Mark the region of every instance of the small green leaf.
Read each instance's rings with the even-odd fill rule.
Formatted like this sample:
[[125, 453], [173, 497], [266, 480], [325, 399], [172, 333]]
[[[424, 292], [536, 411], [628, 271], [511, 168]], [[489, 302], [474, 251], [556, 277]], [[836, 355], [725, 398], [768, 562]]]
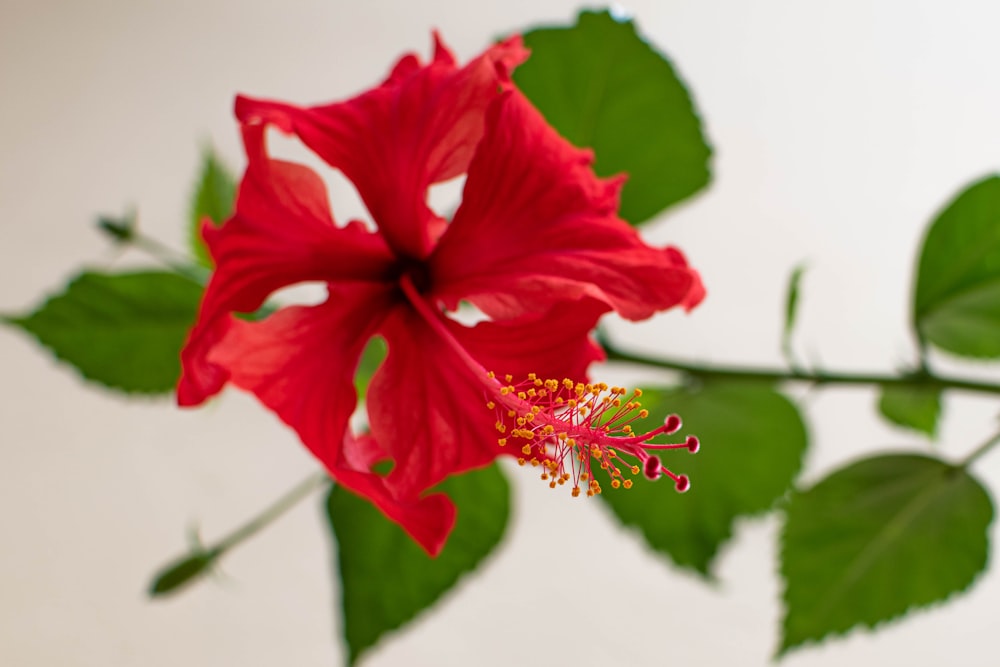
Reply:
[[967, 588], [986, 565], [988, 552], [987, 531], [993, 515], [992, 501], [980, 484], [963, 470], [936, 459], [914, 455], [884, 455], [859, 461], [830, 475], [810, 489], [793, 496], [787, 508], [787, 518], [782, 536], [781, 571], [786, 583], [784, 597], [786, 609], [780, 653], [810, 641], [845, 632], [858, 624], [869, 627], [904, 614], [913, 607], [929, 605]]
[[970, 186], [953, 200], [932, 224], [923, 243], [919, 265], [914, 307], [914, 322], [920, 336], [940, 348], [962, 356], [991, 358], [1000, 357], [1000, 176], [990, 176]]
[[632, 21], [616, 21], [608, 12], [583, 12], [571, 28], [539, 28], [522, 35], [532, 54], [514, 73], [516, 84], [562, 135], [577, 146], [593, 148], [596, 156], [595, 169], [601, 177], [626, 172], [629, 176], [622, 194], [620, 216], [634, 224], [643, 223], [670, 206], [700, 191], [709, 181], [709, 159], [711, 153], [689, 93], [668, 60], [639, 36]]
[[663, 455], [663, 462], [670, 470], [690, 476], [691, 490], [679, 495], [668, 479], [651, 482], [639, 477], [630, 490], [605, 488], [600, 496], [624, 524], [638, 527], [651, 547], [669, 556], [676, 563], [710, 577], [711, 564], [721, 544], [731, 537], [734, 519], [768, 510], [788, 490], [799, 470], [807, 442], [806, 429], [795, 405], [767, 386], [748, 384], [709, 384], [698, 390], [644, 390], [642, 405], [651, 412], [645, 423], [632, 424], [637, 432], [657, 427], [668, 414], [677, 413], [683, 420], [683, 430], [677, 435], [694, 434], [701, 440], [701, 448], [694, 456], [683, 450]]
[[191, 250], [200, 264], [212, 268], [212, 262], [201, 236], [202, 222], [206, 217], [219, 226], [233, 213], [236, 191], [236, 179], [219, 159], [211, 148], [206, 148], [203, 153], [201, 170], [192, 200], [190, 210], [189, 237]]
[[148, 594], [152, 597], [161, 597], [178, 591], [212, 571], [212, 567], [221, 552], [217, 550], [197, 552], [173, 562], [161, 570], [154, 578], [149, 587]]
[[404, 625], [433, 604], [466, 573], [474, 570], [495, 548], [503, 536], [509, 513], [509, 486], [496, 465], [447, 479], [438, 489], [448, 494], [458, 508], [456, 527], [438, 558], [431, 558], [397, 525], [385, 518], [373, 505], [339, 486], [335, 486], [328, 497], [327, 510], [337, 546], [343, 601], [343, 628], [351, 666], [386, 633]]
[[17, 326], [32, 335], [62, 360], [72, 365], [87, 379], [121, 391], [154, 394], [172, 392], [180, 373], [179, 353], [189, 329], [197, 314], [202, 288], [185, 278], [167, 272], [147, 272], [103, 274], [88, 271], [80, 274], [67, 285], [66, 291], [49, 299], [34, 312], [27, 316], [3, 318], [8, 323]]
[[938, 388], [883, 386], [879, 404], [879, 410], [883, 416], [895, 424], [922, 432], [932, 438], [935, 438], [937, 423], [941, 408], [941, 392]]
[[794, 361], [792, 356], [791, 339], [795, 324], [798, 310], [801, 280], [806, 268], [804, 264], [799, 264], [790, 275], [786, 294], [785, 315], [782, 339], [782, 350], [786, 360], [790, 363]]

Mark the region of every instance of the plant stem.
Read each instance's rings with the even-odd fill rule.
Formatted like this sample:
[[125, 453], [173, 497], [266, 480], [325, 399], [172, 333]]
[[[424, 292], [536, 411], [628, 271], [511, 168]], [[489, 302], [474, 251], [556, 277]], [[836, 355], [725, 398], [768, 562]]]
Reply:
[[206, 285], [211, 272], [207, 269], [191, 262], [188, 258], [164, 245], [156, 239], [134, 232], [127, 242], [148, 254], [176, 273], [202, 286]]
[[1000, 394], [1000, 385], [991, 383], [941, 376], [924, 371], [908, 375], [885, 375], [865, 373], [843, 373], [811, 372], [795, 369], [788, 370], [750, 367], [731, 367], [695, 364], [662, 357], [653, 357], [624, 351], [616, 347], [603, 336], [599, 336], [609, 361], [627, 362], [682, 372], [703, 379], [747, 380], [765, 382], [781, 382], [785, 381], [802, 382], [818, 385], [875, 385], [935, 389], [958, 389], [982, 393]]
[[964, 470], [968, 468], [974, 462], [999, 442], [1000, 442], [1000, 433], [997, 433], [983, 443], [957, 464], [957, 467]]
[[236, 529], [212, 546], [206, 549], [220, 554], [246, 540], [273, 522], [317, 489], [330, 481], [330, 477], [324, 470], [310, 475], [278, 499], [257, 516]]

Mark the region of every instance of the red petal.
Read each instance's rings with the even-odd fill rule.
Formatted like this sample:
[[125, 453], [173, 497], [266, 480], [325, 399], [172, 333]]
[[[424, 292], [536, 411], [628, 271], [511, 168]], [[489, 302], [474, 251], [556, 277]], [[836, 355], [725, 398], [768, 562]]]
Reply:
[[306, 167], [269, 159], [265, 152], [261, 127], [245, 128], [244, 136], [249, 164], [240, 188], [233, 217], [219, 229], [206, 222], [203, 233], [216, 264], [216, 269], [206, 291], [196, 324], [182, 353], [183, 374], [178, 387], [178, 402], [182, 405], [198, 404], [221, 389], [227, 374], [206, 360], [210, 351], [227, 332], [230, 312], [253, 312], [277, 289], [303, 281], [375, 281], [388, 276], [394, 258], [382, 238], [366, 231], [358, 223], [337, 229], [330, 215], [325, 187], [317, 175]]
[[487, 370], [523, 377], [532, 371], [543, 377], [584, 379], [588, 364], [603, 357], [602, 351], [588, 336], [606, 305], [593, 299], [561, 304], [541, 317], [535, 315], [502, 322], [484, 322], [470, 328], [443, 318], [435, 329], [412, 310], [398, 309], [380, 331], [388, 343], [389, 355], [373, 379], [368, 392], [368, 411], [373, 434], [396, 463], [389, 480], [405, 494], [416, 494], [436, 484], [449, 475], [490, 463], [501, 451], [498, 447], [494, 415], [487, 407]]
[[512, 320], [479, 323], [475, 327], [467, 328], [454, 323], [448, 325], [456, 339], [486, 370], [495, 372], [500, 378], [507, 373], [521, 380], [532, 372], [543, 378], [585, 380], [590, 363], [604, 359], [603, 349], [589, 336], [600, 316], [608, 310], [604, 303], [590, 298], [573, 302], [561, 302], [542, 315], [531, 315]]
[[432, 556], [438, 555], [455, 523], [456, 511], [454, 505], [446, 495], [440, 493], [421, 498], [405, 499], [394, 494], [386, 479], [369, 471], [370, 463], [360, 463], [369, 459], [369, 452], [378, 451], [383, 456], [373, 438], [366, 436], [356, 438], [349, 434], [344, 441], [343, 456], [336, 466], [329, 468], [335, 479], [346, 488], [370, 500], [387, 517], [398, 524]]
[[392, 293], [388, 288], [377, 285], [357, 283], [349, 287], [330, 287], [330, 299], [317, 306], [284, 308], [260, 322], [233, 320], [226, 335], [211, 351], [207, 361], [224, 370], [234, 384], [255, 394], [257, 398], [297, 432], [301, 440], [318, 459], [331, 468], [338, 462], [349, 418], [357, 405], [353, 379], [361, 352], [391, 306]]
[[372, 379], [367, 396], [367, 406], [372, 434], [396, 462], [389, 480], [404, 495], [415, 495], [433, 486], [451, 474], [485, 465], [495, 458], [497, 448], [493, 414], [485, 407], [485, 370], [473, 371], [459, 353], [411, 309], [398, 309], [384, 324], [380, 331], [389, 346], [387, 358]]
[[592, 172], [592, 153], [575, 148], [556, 133], [524, 96], [514, 89], [492, 105], [487, 114], [487, 128], [468, 173], [462, 204], [431, 258], [436, 287], [435, 294], [450, 306], [466, 297], [496, 319], [544, 310], [560, 300], [589, 296], [602, 301], [628, 319], [643, 319], [662, 309], [692, 301], [690, 294], [698, 281], [696, 273], [678, 260], [676, 250], [650, 248], [616, 213], [622, 178], [600, 179]]
[[517, 37], [496, 45], [461, 69], [457, 69], [453, 58], [437, 37], [435, 59], [424, 67], [412, 54], [402, 58], [384, 84], [348, 101], [309, 108], [239, 97], [236, 104], [236, 115], [246, 123], [273, 123], [286, 132], [295, 132], [303, 142], [353, 182], [380, 229], [398, 253], [423, 260], [446, 225], [426, 205], [427, 188], [431, 184], [448, 180], [465, 172], [483, 131], [484, 110], [501, 88], [510, 88], [509, 71], [528, 55]]

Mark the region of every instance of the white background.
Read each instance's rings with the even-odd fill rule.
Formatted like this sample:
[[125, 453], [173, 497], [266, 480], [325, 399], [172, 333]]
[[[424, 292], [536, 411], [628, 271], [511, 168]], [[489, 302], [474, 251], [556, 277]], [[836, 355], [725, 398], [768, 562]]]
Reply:
[[[712, 188], [646, 230], [650, 241], [678, 243], [702, 272], [711, 297], [690, 317], [675, 312], [641, 325], [613, 325], [622, 342], [692, 360], [777, 364], [783, 291], [788, 271], [801, 260], [809, 261], [797, 350], [804, 359], [827, 370], [893, 371], [914, 357], [906, 326], [911, 272], [924, 224], [962, 185], [1000, 167], [999, 4], [984, 2], [649, 2], [628, 4], [644, 32], [672, 58], [694, 93], [716, 152]], [[0, 663], [14, 665], [329, 665], [341, 663], [331, 551], [315, 498], [224, 561], [224, 575], [169, 601], [149, 602], [143, 592], [151, 571], [185, 547], [185, 527], [197, 520], [208, 540], [223, 534], [315, 468], [291, 434], [252, 400], [234, 391], [201, 411], [179, 411], [168, 400], [129, 400], [89, 387], [15, 330], [0, 330]], [[230, 105], [237, 92], [307, 103], [345, 97], [377, 82], [401, 51], [429, 52], [431, 27], [437, 27], [464, 61], [496, 37], [538, 22], [567, 23], [576, 12], [574, 2], [344, 2], [335, 0], [154, 2], [0, 1], [0, 312], [22, 312], [84, 265], [103, 268], [146, 261], [136, 255], [120, 259], [91, 226], [96, 215], [138, 206], [144, 231], [179, 248], [200, 142], [211, 142], [236, 168], [243, 165]], [[514, 473], [516, 516], [500, 552], [456, 593], [367, 656], [366, 665], [568, 664], [587, 665], [763, 665], [777, 647], [780, 614], [774, 517], [742, 522], [718, 561], [718, 585], [708, 586], [651, 555], [635, 536], [615, 527], [600, 507], [548, 492], [531, 476]], [[991, 571], [968, 594], [885, 628], [792, 653], [788, 667], [899, 664], [995, 665], [995, 617], [1000, 604], [1000, 576]], [[879, 424], [870, 389], [808, 392], [805, 403], [814, 441], [804, 468], [809, 482], [864, 452], [887, 448], [927, 449], [920, 438]], [[948, 399], [940, 452], [959, 458], [992, 433], [995, 403], [957, 395]], [[1000, 456], [994, 451], [975, 471], [993, 489], [1000, 487]], [[539, 578], [538, 562], [558, 563], [555, 587]], [[354, 205], [335, 190], [335, 211], [345, 220]], [[967, 373], [981, 371], [944, 362], [940, 366]]]

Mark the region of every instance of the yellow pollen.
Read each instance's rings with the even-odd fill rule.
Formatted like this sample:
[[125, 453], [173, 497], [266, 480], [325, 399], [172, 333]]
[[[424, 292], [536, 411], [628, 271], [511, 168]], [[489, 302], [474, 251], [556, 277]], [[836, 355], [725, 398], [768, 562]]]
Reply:
[[539, 464], [539, 462], [537, 458], [532, 458], [530, 461], [530, 462], [533, 467], [537, 467]]
[[639, 473], [640, 469], [638, 465], [634, 465], [630, 468], [633, 475], [634, 475]]
[[621, 485], [621, 482], [617, 479], [613, 479], [611, 483], [612, 488], [618, 489]]
[[495, 402], [491, 401], [489, 401], [486, 405], [488, 409], [495, 409], [496, 405]]
[[623, 487], [626, 489], [630, 489], [633, 485], [633, 481], [629, 479], [628, 479], [623, 482]]
[[532, 381], [536, 380], [537, 376], [536, 373], [530, 373], [527, 375], [527, 379], [531, 381]]
[[580, 493], [580, 489], [579, 486], [574, 486], [572, 490], [572, 497], [579, 497]]
[[499, 438], [497, 442], [500, 447], [502, 447], [506, 446], [507, 442], [507, 438]]
[[517, 397], [522, 400], [526, 400], [527, 396], [527, 394], [526, 393], [522, 391], [517, 393]]
[[528, 397], [536, 397], [537, 395], [537, 391], [533, 388], [531, 388], [526, 392]]
[[549, 484], [549, 488], [553, 489], [556, 487], [556, 483], [555, 481], [551, 481]]
[[642, 409], [638, 414], [639, 418], [644, 418], [648, 417], [649, 413], [649, 411], [645, 409]]
[[495, 373], [492, 371], [491, 371], [487, 373], [487, 377], [491, 379], [494, 379], [495, 377]]
[[637, 388], [633, 391], [633, 396], [637, 398], [642, 396], [643, 393], [641, 389]]
[[505, 377], [505, 381], [508, 383], [512, 382], [513, 378], [514, 377], [510, 374], [506, 374]]
[[517, 412], [515, 410], [511, 409], [512, 410], [508, 410], [507, 415], [512, 418], [516, 416], [517, 414]]

